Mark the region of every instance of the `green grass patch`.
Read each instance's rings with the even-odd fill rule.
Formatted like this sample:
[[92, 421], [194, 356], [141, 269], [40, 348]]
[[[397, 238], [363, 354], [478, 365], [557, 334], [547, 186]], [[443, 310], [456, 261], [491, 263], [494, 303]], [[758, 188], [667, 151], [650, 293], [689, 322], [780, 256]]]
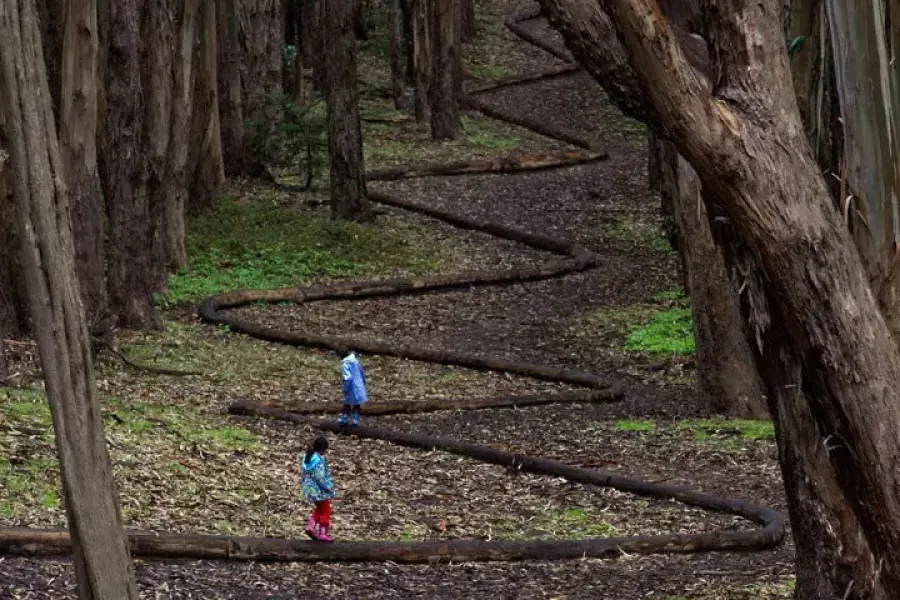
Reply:
[[656, 425], [654, 421], [650, 420], [618, 420], [615, 425], [615, 429], [622, 431], [645, 432], [656, 432]]
[[676, 424], [677, 428], [688, 430], [692, 432], [695, 439], [700, 440], [705, 440], [728, 437], [738, 437], [745, 440], [755, 441], [762, 440], [775, 440], [775, 434], [774, 427], [771, 421], [736, 419], [701, 419], [699, 420], [684, 420]]
[[512, 75], [512, 71], [506, 67], [489, 64], [474, 64], [468, 67], [468, 71], [469, 75], [475, 78], [485, 80], [497, 80]]
[[631, 351], [658, 354], [688, 355], [695, 353], [695, 343], [692, 326], [692, 318], [690, 309], [680, 308], [674, 308], [655, 315], [649, 323], [631, 332], [626, 341], [626, 348]]
[[491, 524], [493, 535], [500, 539], [522, 539], [567, 538], [578, 539], [615, 536], [619, 531], [603, 519], [602, 512], [596, 510], [579, 507], [570, 508], [544, 511], [533, 515], [504, 517]]
[[405, 268], [417, 272], [430, 272], [441, 268], [448, 249], [438, 245], [416, 243], [428, 234], [423, 227], [408, 221], [393, 221], [389, 227], [382, 223], [364, 224], [330, 220], [326, 210], [312, 211], [298, 208], [294, 200], [272, 193], [240, 198], [223, 196], [214, 210], [189, 219], [186, 241], [190, 266], [169, 277], [169, 303], [196, 302], [209, 295], [237, 289], [267, 289], [298, 286], [317, 278], [346, 278], [377, 273], [381, 269]]

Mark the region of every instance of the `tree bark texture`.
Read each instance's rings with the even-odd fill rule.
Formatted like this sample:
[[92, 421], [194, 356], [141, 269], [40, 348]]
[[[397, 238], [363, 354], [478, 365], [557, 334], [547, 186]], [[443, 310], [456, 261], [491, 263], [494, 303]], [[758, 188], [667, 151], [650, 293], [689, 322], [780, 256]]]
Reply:
[[401, 9], [402, 0], [390, 0], [389, 26], [390, 44], [391, 82], [392, 95], [396, 109], [401, 110], [408, 108], [408, 100], [406, 96], [406, 71], [404, 61], [406, 57], [403, 34], [403, 13]]
[[17, 227], [18, 220], [12, 184], [12, 172], [9, 162], [8, 144], [5, 140], [5, 125], [3, 111], [0, 109], [0, 337], [15, 337], [27, 333], [30, 329], [30, 316], [21, 261], [20, 242]]
[[190, 179], [188, 196], [185, 205], [185, 212], [190, 214], [213, 206], [217, 188], [224, 181], [225, 175], [222, 148], [219, 108], [218, 75], [217, 12], [215, 2], [203, 2], [199, 15], [199, 27], [200, 50], [198, 71], [195, 79], [194, 102], [188, 171]]
[[107, 284], [111, 312], [118, 318], [118, 327], [139, 330], [160, 328], [161, 323], [152, 303], [154, 269], [151, 260], [151, 221], [146, 140], [144, 136], [147, 92], [142, 79], [142, 47], [140, 28], [141, 17], [147, 8], [143, 0], [124, 0], [109, 3], [109, 41], [106, 65], [106, 116], [103, 141], [99, 154], [102, 185], [107, 208], [109, 231]]
[[0, 39], [4, 40], [0, 56], [0, 85], [9, 136], [22, 245], [21, 249], [46, 388], [49, 399], [63, 481], [67, 517], [72, 542], [71, 546], [80, 598], [94, 600], [138, 599], [134, 575], [106, 446], [92, 366], [89, 335], [78, 289], [68, 199], [42, 52], [36, 9], [33, 0], [3, 0], [0, 4]]
[[[844, 363], [831, 352], [814, 351], [810, 346], [840, 342], [842, 335], [824, 342], [828, 336], [805, 325], [806, 340], [796, 334], [802, 330], [797, 323], [814, 316], [827, 314], [826, 320], [837, 316], [827, 312], [836, 308], [833, 303], [817, 304], [822, 295], [809, 289], [818, 285], [820, 275], [828, 280], [833, 269], [821, 265], [839, 254], [839, 261], [848, 260], [846, 248], [815, 251], [811, 259], [809, 252], [821, 238], [807, 236], [808, 226], [792, 230], [796, 223], [785, 226], [781, 217], [803, 215], [799, 220], [808, 225], [806, 204], [814, 206], [818, 228], [825, 221], [834, 226], [833, 214], [826, 212], [824, 186], [813, 165], [807, 162], [804, 133], [790, 109], [794, 104], [784, 61], [782, 32], [772, 15], [780, 15], [780, 10], [768, 5], [757, 7], [752, 18], [746, 16], [743, 25], [730, 21], [729, 16], [745, 13], [730, 4], [711, 14], [716, 49], [713, 54], [720, 63], [722, 82], [714, 96], [698, 91], [697, 72], [708, 72], [703, 66], [705, 62], [680, 35], [681, 47], [657, 11], [648, 9], [645, 14], [652, 24], [646, 31], [655, 41], [666, 40], [660, 45], [651, 45], [646, 38], [636, 35], [637, 13], [628, 1], [604, 5], [609, 12], [602, 12], [600, 5], [574, 0], [544, 0], [544, 5], [574, 53], [615, 98], [617, 93], [624, 107], [652, 126], [661, 124], [672, 137], [679, 140], [679, 151], [698, 150], [697, 154], [686, 154], [696, 166], [703, 165], [701, 180], [719, 195], [728, 177], [714, 168], [745, 166], [749, 158], [738, 153], [746, 142], [734, 143], [740, 134], [752, 129], [753, 146], [747, 151], [764, 165], [755, 164], [754, 180], [748, 173], [727, 181], [732, 185], [761, 182], [765, 189], [744, 194], [743, 199], [764, 198], [771, 203], [774, 194], [783, 193], [792, 199], [789, 211], [776, 199], [776, 206], [740, 213], [742, 226], [747, 226], [749, 213], [758, 217], [749, 223], [758, 228], [772, 225], [769, 219], [775, 217], [780, 245], [771, 245], [762, 264], [756, 263], [758, 249], [744, 253], [753, 259], [729, 270], [738, 275], [736, 285], [742, 287], [765, 268], [780, 272], [779, 302], [763, 303], [747, 292], [741, 295], [746, 314], [754, 319], [753, 345], [766, 355], [759, 360], [766, 384], [771, 413], [776, 422], [781, 463], [794, 525], [793, 531], [798, 550], [798, 598], [842, 597], [851, 580], [856, 582], [848, 598], [879, 597], [876, 592], [870, 597], [866, 591], [874, 588], [872, 562], [866, 558], [865, 544], [843, 491], [850, 487], [846, 468], [834, 460], [847, 451], [846, 446], [825, 448], [823, 441], [846, 440], [847, 425], [834, 417], [835, 391], [822, 393], [821, 389], [855, 387], [843, 374], [857, 367], [839, 367]], [[752, 69], [740, 64], [739, 54], [717, 49], [730, 40], [734, 48], [763, 22], [767, 41], [753, 44], [756, 54], [745, 59], [761, 60]], [[786, 115], [789, 146], [785, 146], [784, 134], [772, 138], [773, 124], [753, 123], [752, 110], [762, 117], [773, 114]], [[743, 85], [745, 90], [773, 90], [775, 99], [788, 109], [761, 108], [765, 98], [748, 97], [736, 90]], [[780, 305], [782, 292], [794, 295], [793, 309], [782, 314], [770, 314], [770, 307]], [[622, 39], [628, 40], [640, 49], [635, 57], [637, 73], [626, 60]], [[683, 140], [684, 131], [700, 127], [714, 139], [698, 144], [696, 129]], [[625, 38], [617, 37], [609, 14], [622, 18], [622, 28], [628, 32]], [[784, 258], [797, 270], [799, 261], [809, 260], [810, 268], [787, 274]], [[872, 390], [863, 391], [868, 377], [855, 378], [857, 394], [871, 394]], [[787, 364], [780, 379], [770, 371], [776, 360]], [[840, 276], [862, 272], [861, 265], [851, 268], [837, 267]], [[852, 323], [853, 332], [847, 342], [850, 347], [860, 344], [859, 332]], [[660, 78], [652, 83], [638, 80], [641, 70]], [[791, 274], [807, 286], [799, 294], [790, 281]], [[866, 315], [876, 321], [863, 326], [878, 328], [878, 310], [871, 310]], [[744, 77], [769, 77], [774, 81], [749, 84]], [[843, 289], [867, 290], [864, 283], [857, 281]], [[776, 333], [782, 338], [763, 346], [761, 340]], [[782, 162], [786, 150], [803, 169], [790, 162]], [[740, 123], [730, 109], [743, 107]], [[875, 401], [876, 411], [891, 410], [882, 402]], [[796, 183], [797, 189], [783, 192], [777, 188]], [[857, 429], [865, 418], [857, 413], [853, 417]], [[726, 196], [732, 204], [737, 194], [732, 187]], [[658, 70], [677, 65], [668, 75]], [[670, 44], [671, 54], [662, 53], [665, 43]], [[654, 47], [659, 54], [651, 60], [648, 55]], [[734, 209], [722, 215], [734, 220]], [[807, 303], [805, 307], [797, 309], [801, 297]], [[728, 34], [722, 34], [722, 24], [728, 24]], [[773, 178], [772, 173], [786, 173], [784, 177]], [[880, 344], [885, 342], [882, 330]], [[801, 251], [795, 256], [794, 247]]]
[[331, 210], [333, 218], [361, 221], [371, 220], [371, 210], [366, 193], [357, 83], [356, 44], [353, 34], [353, 0], [337, 0], [323, 3], [322, 34], [328, 45], [325, 49], [325, 91], [327, 107], [328, 137], [330, 164]]
[[61, 87], [59, 111], [60, 135], [60, 148], [72, 205], [72, 223], [81, 296], [89, 326], [98, 322], [106, 313], [106, 283], [104, 273], [103, 207], [97, 161], [98, 109], [98, 57], [99, 45], [96, 0], [68, 0], [65, 4], [66, 9], [61, 62]]
[[240, 176], [243, 172], [244, 150], [244, 122], [245, 118], [241, 78], [241, 58], [236, 0], [217, 0], [217, 20], [219, 32], [218, 43], [218, 63], [221, 67], [218, 73], [220, 78], [219, 87], [221, 136], [225, 173], [229, 176]]
[[658, 141], [660, 147], [661, 177], [660, 194], [669, 197], [679, 235], [679, 251], [683, 259], [687, 291], [690, 298], [697, 357], [699, 385], [714, 412], [743, 418], [766, 419], [768, 413], [759, 376], [744, 328], [738, 299], [730, 284], [723, 257], [713, 238], [698, 176], [669, 141]]
[[459, 0], [460, 19], [459, 23], [460, 31], [460, 38], [462, 42], [467, 43], [474, 41], [477, 31], [475, 12], [475, 0]]
[[[266, 107], [270, 93], [280, 91], [282, 79], [281, 35], [284, 19], [284, 8], [282, 0], [234, 0], [236, 8], [236, 23], [239, 54], [240, 79], [244, 119], [252, 123], [263, 123], [267, 118]], [[255, 127], [244, 128], [242, 156], [239, 174], [247, 177], [269, 178], [268, 171], [263, 161], [263, 147], [265, 142], [261, 130]]]
[[432, 59], [431, 20], [430, 14], [432, 10], [432, 6], [429, 0], [411, 0], [412, 6], [413, 51], [414, 55], [413, 60], [415, 75], [414, 109], [416, 121], [426, 121], [430, 120], [429, 90], [431, 85], [433, 64]]
[[323, 0], [301, 0], [300, 13], [300, 54], [302, 54], [304, 64], [312, 68], [314, 86], [318, 89], [323, 89], [324, 74], [323, 63], [324, 59], [321, 32], [321, 7]]
[[881, 569], [879, 576], [889, 597], [900, 597], [900, 473], [890, 465], [900, 452], [900, 410], [895, 395], [900, 386], [900, 356], [866, 278], [866, 270], [843, 223], [833, 209], [828, 191], [808, 148], [806, 133], [799, 118], [785, 50], [781, 3], [775, 1], [709, 0], [705, 10], [711, 51], [718, 78], [712, 94], [704, 89], [691, 69], [671, 28], [651, 0], [605, 0], [624, 40], [641, 85], [678, 150], [696, 168], [704, 186], [710, 189], [754, 252], [782, 311], [783, 321], [769, 326], [782, 327], [803, 371], [796, 384], [807, 393], [837, 481], [858, 518]]
[[461, 87], [461, 53], [458, 0], [436, 0], [431, 4], [432, 75], [429, 97], [432, 139], [458, 139], [462, 133], [462, 129], [459, 105]]

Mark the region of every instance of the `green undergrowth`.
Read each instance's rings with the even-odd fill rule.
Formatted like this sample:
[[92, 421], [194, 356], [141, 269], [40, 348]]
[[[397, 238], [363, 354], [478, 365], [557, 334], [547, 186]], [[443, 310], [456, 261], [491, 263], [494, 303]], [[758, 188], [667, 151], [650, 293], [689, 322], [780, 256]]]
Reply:
[[[617, 420], [612, 427], [617, 431], [632, 435], [656, 435], [666, 437], [676, 436], [680, 438], [687, 436], [698, 442], [735, 446], [749, 442], [772, 441], [776, 438], [772, 421], [726, 418], [716, 418], [712, 419], [690, 419], [673, 422], [660, 422], [655, 420], [637, 419]], [[592, 427], [606, 430], [607, 426], [600, 423]]]
[[592, 345], [598, 345], [613, 353], [625, 351], [654, 357], [671, 356], [687, 356], [695, 353], [691, 312], [682, 288], [656, 293], [652, 303], [644, 303], [621, 307], [601, 309], [588, 314], [574, 330], [574, 336], [587, 339]]
[[315, 279], [371, 276], [382, 272], [401, 268], [418, 274], [437, 271], [450, 261], [453, 249], [438, 243], [424, 243], [429, 236], [428, 230], [412, 221], [395, 220], [364, 224], [331, 220], [325, 208], [311, 210], [298, 205], [296, 199], [271, 191], [256, 189], [252, 195], [221, 197], [214, 210], [189, 218], [186, 242], [190, 266], [169, 277], [168, 303], [197, 302], [207, 295], [240, 289], [265, 289], [298, 286]]

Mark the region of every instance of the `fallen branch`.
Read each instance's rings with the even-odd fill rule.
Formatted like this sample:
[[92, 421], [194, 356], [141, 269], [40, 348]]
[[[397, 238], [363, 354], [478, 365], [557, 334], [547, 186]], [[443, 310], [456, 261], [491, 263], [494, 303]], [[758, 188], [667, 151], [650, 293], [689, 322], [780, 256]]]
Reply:
[[[363, 407], [363, 412], [369, 416], [380, 416], [398, 414], [416, 414], [441, 411], [462, 410], [476, 410], [494, 408], [517, 408], [553, 404], [582, 403], [603, 403], [621, 400], [625, 395], [618, 389], [610, 390], [594, 390], [544, 394], [517, 395], [494, 397], [421, 400], [414, 401], [370, 402]], [[343, 406], [337, 402], [323, 403], [297, 403], [287, 404], [275, 401], [241, 399], [231, 404], [228, 411], [233, 414], [257, 416], [267, 416], [261, 409], [268, 408], [302, 415], [325, 414], [336, 414], [341, 412]]]
[[366, 172], [366, 179], [384, 181], [435, 176], [448, 176], [469, 175], [485, 173], [505, 173], [535, 171], [557, 168], [608, 160], [608, 154], [597, 152], [580, 152], [576, 151], [500, 157], [446, 164], [384, 169]]
[[480, 112], [489, 117], [507, 122], [517, 126], [525, 128], [544, 136], [561, 141], [589, 150], [595, 149], [595, 144], [583, 139], [529, 118], [508, 114], [494, 108], [470, 94], [463, 99], [462, 104], [466, 108]]
[[579, 65], [566, 65], [542, 73], [521, 75], [513, 75], [493, 80], [480, 86], [467, 90], [466, 93], [470, 95], [492, 92], [507, 87], [530, 84], [540, 81], [544, 81], [571, 75], [582, 71], [584, 69]]
[[130, 366], [136, 369], [157, 374], [176, 376], [184, 376], [203, 375], [204, 373], [196, 371], [187, 371], [157, 366], [139, 362], [132, 359], [108, 341], [97, 338], [93, 340], [100, 344], [110, 353], [114, 356], [117, 357]]

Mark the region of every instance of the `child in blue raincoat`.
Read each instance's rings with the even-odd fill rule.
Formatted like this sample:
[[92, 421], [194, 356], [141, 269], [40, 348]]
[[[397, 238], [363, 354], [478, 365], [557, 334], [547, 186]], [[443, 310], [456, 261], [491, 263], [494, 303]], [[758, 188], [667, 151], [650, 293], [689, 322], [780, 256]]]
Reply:
[[360, 406], [368, 401], [365, 374], [355, 352], [351, 351], [345, 356], [343, 351], [337, 351], [338, 356], [343, 356], [341, 367], [343, 391], [343, 409], [338, 421], [341, 425], [352, 421], [352, 425], [358, 425], [360, 417]]
[[334, 540], [329, 534], [331, 510], [331, 499], [335, 497], [335, 489], [324, 454], [328, 448], [327, 438], [319, 436], [307, 450], [302, 461], [302, 492], [305, 499], [314, 503], [314, 510], [308, 521], [305, 533], [314, 540], [330, 542]]

